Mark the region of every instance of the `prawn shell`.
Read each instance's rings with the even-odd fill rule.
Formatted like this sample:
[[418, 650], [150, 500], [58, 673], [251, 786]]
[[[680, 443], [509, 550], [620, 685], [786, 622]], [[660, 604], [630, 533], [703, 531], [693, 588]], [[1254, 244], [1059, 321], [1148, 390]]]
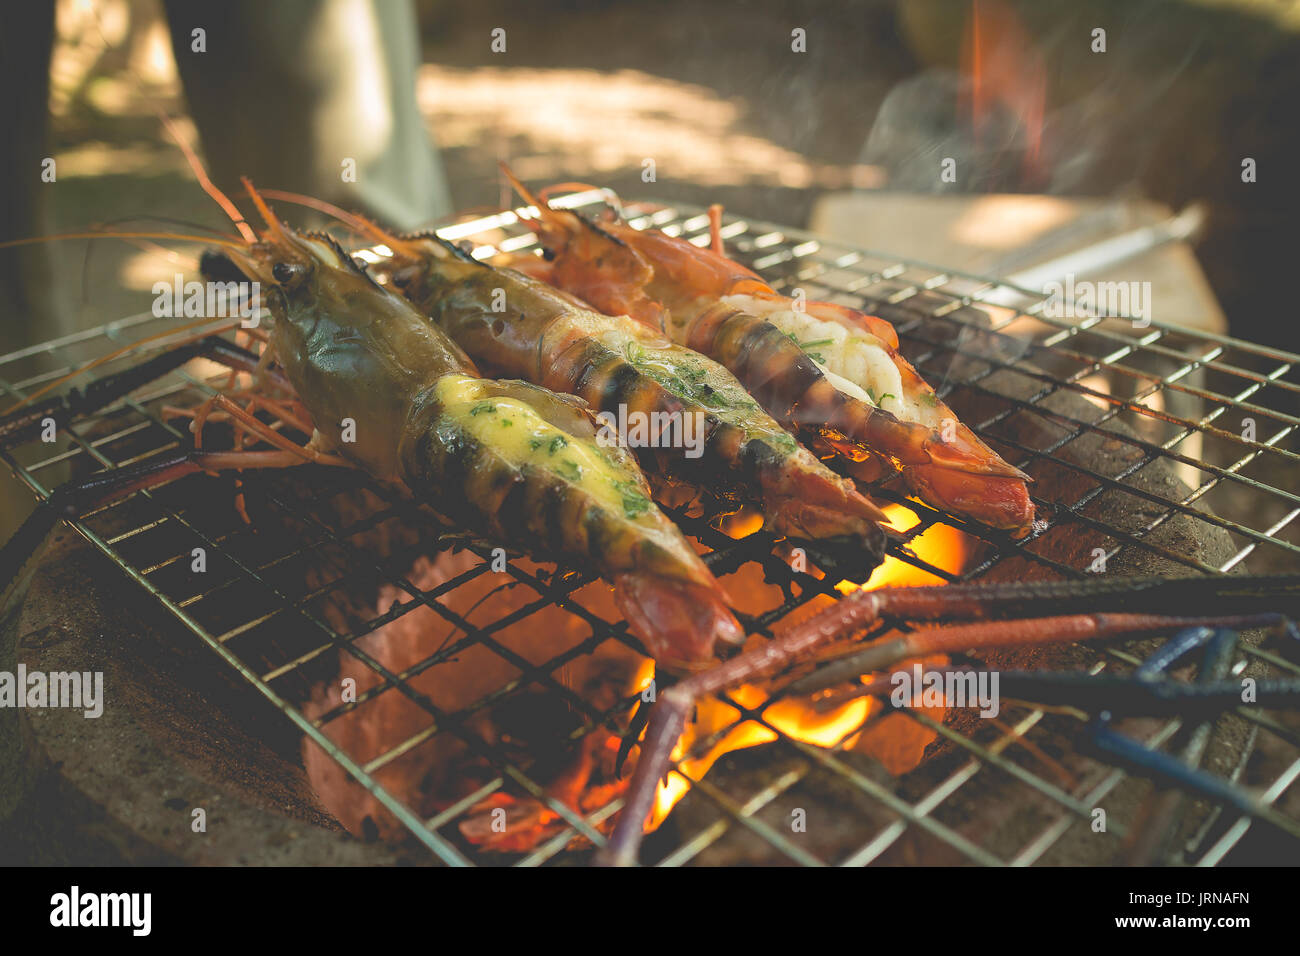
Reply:
[[[855, 575], [880, 562], [882, 533], [876, 525], [884, 513], [800, 445], [722, 365], [625, 316], [609, 316], [584, 308], [569, 295], [516, 272], [460, 263], [431, 254], [420, 277], [412, 278], [409, 267], [392, 270], [407, 277], [406, 291], [422, 312], [459, 342], [484, 369], [521, 376], [557, 391], [573, 393], [618, 421], [635, 413], [651, 421], [692, 416], [698, 424], [699, 456], [687, 455], [681, 443], [642, 441], [635, 450], [643, 465], [658, 475], [695, 486], [723, 499], [752, 501], [762, 506], [769, 530], [794, 537], [835, 539], [824, 557], [835, 553]], [[504, 309], [494, 311], [490, 305], [497, 290], [504, 290]]]
[[317, 425], [319, 439], [382, 481], [401, 482], [416, 496], [461, 525], [547, 557], [584, 559], [613, 584], [626, 617], [654, 656], [696, 664], [711, 658], [716, 642], [740, 643], [745, 633], [729, 610], [725, 592], [674, 523], [653, 504], [644, 476], [624, 451], [598, 446], [595, 427], [585, 407], [532, 384], [482, 379], [462, 348], [399, 295], [377, 284], [328, 239], [301, 235], [280, 224], [233, 262], [268, 287], [273, 346], [291, 384]]
[[[933, 420], [904, 421], [860, 397], [843, 393], [793, 340], [782, 344], [783, 332], [760, 318], [750, 321], [727, 309], [723, 297], [750, 296], [758, 313], [795, 307], [792, 300], [780, 294], [753, 272], [719, 253], [656, 230], [638, 230], [617, 221], [596, 227], [572, 212], [551, 208], [515, 180], [516, 188], [539, 208], [533, 226], [552, 261], [548, 280], [604, 311], [629, 314], [721, 362], [735, 373], [766, 409], [784, 423], [805, 433], [819, 450], [861, 446], [843, 461], [843, 469], [860, 476], [883, 477], [882, 455], [901, 468], [912, 489], [937, 506], [1024, 534], [1032, 525], [1034, 510], [1025, 485], [1031, 478], [1007, 463], [959, 422], [956, 438], [935, 430]], [[885, 320], [835, 303], [809, 301], [799, 308], [814, 318], [877, 338], [899, 375], [904, 393], [928, 400], [935, 412], [957, 421], [897, 351], [897, 331]]]

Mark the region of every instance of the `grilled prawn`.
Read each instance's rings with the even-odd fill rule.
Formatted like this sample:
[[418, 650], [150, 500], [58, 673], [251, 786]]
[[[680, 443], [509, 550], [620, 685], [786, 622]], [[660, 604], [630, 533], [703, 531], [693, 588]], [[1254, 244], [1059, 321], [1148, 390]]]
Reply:
[[[1300, 592], [1295, 579], [1223, 576], [1142, 580], [1122, 579], [859, 590], [712, 667], [702, 668], [715, 639], [735, 640], [741, 633], [720, 600], [720, 589], [674, 528], [646, 499], [644, 481], [617, 449], [593, 444], [594, 426], [581, 405], [524, 383], [484, 381], [458, 347], [402, 300], [376, 285], [331, 241], [283, 228], [256, 196], [268, 228], [259, 238], [241, 221], [247, 243], [218, 239], [241, 270], [267, 287], [275, 323], [271, 340], [285, 374], [230, 343], [199, 331], [188, 344], [59, 397], [46, 394], [63, 378], [30, 395], [0, 417], [0, 438], [11, 439], [114, 401], [198, 353], [258, 377], [302, 401], [304, 412], [283, 405], [282, 419], [314, 437], [302, 447], [228, 401], [222, 407], [252, 435], [277, 447], [276, 451], [195, 451], [155, 457], [64, 485], [43, 502], [0, 552], [0, 602], [9, 613], [41, 543], [60, 516], [77, 517], [108, 498], [197, 471], [267, 467], [311, 460], [351, 464], [404, 485], [465, 522], [516, 541], [527, 534], [546, 541], [548, 550], [584, 556], [615, 582], [622, 608], [661, 662], [694, 665], [695, 672], [662, 689], [650, 709], [635, 768], [616, 827], [600, 854], [603, 862], [634, 863], [644, 823], [695, 701], [739, 684], [766, 679], [813, 658], [835, 641], [874, 630], [882, 619], [965, 623], [889, 636], [861, 650], [833, 679], [873, 671], [883, 677], [854, 691], [867, 694], [902, 663], [957, 651], [1104, 639], [1172, 631], [1195, 624], [1207, 640], [1213, 627], [1250, 628], [1283, 623], [1278, 612], [1295, 615]], [[1169, 704], [1240, 706], [1240, 688], [1183, 688], [1196, 693], [1169, 697], [1170, 687], [1148, 676], [1135, 684], [1166, 712]], [[1275, 698], [1295, 697], [1295, 687], [1260, 686]], [[348, 442], [342, 417], [354, 419], [357, 442]], [[120, 354], [115, 351], [72, 373], [84, 372]], [[1191, 607], [1211, 616], [1178, 617]], [[1180, 649], [1167, 663], [1194, 646], [1178, 638]]]
[[[394, 257], [381, 266], [419, 309], [491, 373], [523, 378], [553, 390], [575, 394], [600, 411], [610, 444], [620, 439], [614, 424], [638, 415], [644, 434], [620, 437], [635, 448], [644, 464], [669, 482], [679, 482], [731, 500], [751, 501], [762, 508], [768, 528], [799, 543], [818, 564], [847, 576], [864, 577], [881, 561], [886, 537], [878, 524], [884, 514], [849, 481], [833, 473], [762, 409], [727, 369], [628, 317], [612, 317], [594, 311], [553, 287], [516, 272], [488, 267], [435, 237], [384, 238]], [[675, 428], [698, 439], [689, 445], [664, 432]]]
[[554, 209], [524, 187], [506, 170], [521, 195], [539, 211], [531, 224], [551, 261], [545, 275], [550, 282], [609, 314], [629, 315], [726, 366], [776, 419], [834, 452], [852, 466], [881, 454], [896, 465], [913, 492], [934, 506], [1022, 535], [1030, 530], [1035, 512], [1027, 491], [1028, 476], [999, 457], [953, 414], [899, 352], [896, 332], [886, 321], [836, 304], [798, 301], [779, 294], [754, 273], [721, 255], [658, 231], [638, 230], [621, 223], [596, 224], [571, 211]]
[[[630, 625], [657, 658], [690, 666], [712, 657], [715, 641], [738, 643], [745, 635], [726, 605], [724, 592], [679, 530], [652, 502], [645, 478], [625, 451], [596, 443], [597, 425], [583, 404], [526, 382], [483, 379], [463, 351], [400, 296], [379, 286], [329, 237], [299, 233], [281, 224], [249, 186], [267, 227], [253, 243], [228, 245], [224, 256], [249, 278], [261, 283], [273, 320], [269, 342], [298, 401], [309, 411], [315, 430], [307, 451], [358, 466], [382, 481], [399, 483], [462, 524], [508, 542], [539, 541], [544, 552], [586, 559], [614, 584], [617, 600]], [[243, 461], [237, 452], [202, 464], [237, 468]]]
[[[658, 659], [694, 664], [711, 656], [715, 640], [737, 643], [744, 634], [726, 606], [722, 589], [674, 524], [652, 503], [644, 476], [622, 449], [598, 445], [596, 424], [583, 406], [530, 383], [483, 379], [460, 348], [398, 295], [377, 285], [331, 240], [295, 232], [280, 224], [256, 193], [252, 195], [268, 225], [257, 244], [229, 256], [245, 274], [271, 288], [272, 345], [287, 377], [316, 422], [316, 440], [381, 479], [397, 480], [447, 514], [509, 542], [542, 541], [546, 550], [587, 559], [612, 581], [625, 617]], [[343, 442], [340, 422], [355, 421], [355, 442]]]

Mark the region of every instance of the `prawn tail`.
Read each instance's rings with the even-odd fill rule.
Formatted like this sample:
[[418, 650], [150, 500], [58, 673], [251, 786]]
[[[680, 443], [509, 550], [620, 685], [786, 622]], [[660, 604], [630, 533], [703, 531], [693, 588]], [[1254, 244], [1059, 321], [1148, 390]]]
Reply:
[[991, 527], [1011, 532], [1014, 537], [1023, 537], [1032, 530], [1035, 513], [1025, 478], [980, 474], [933, 465], [920, 465], [903, 468], [903, 477], [915, 492], [926, 501], [949, 512], [969, 516]]
[[852, 441], [883, 452], [896, 463], [911, 491], [931, 505], [951, 513], [972, 517], [987, 525], [1023, 536], [1033, 527], [1034, 508], [1026, 486], [1034, 479], [998, 456], [965, 425], [948, 416], [939, 430], [918, 423], [902, 421], [887, 411], [842, 395], [837, 423]]
[[698, 667], [711, 659], [716, 643], [738, 646], [745, 640], [745, 633], [729, 609], [724, 592], [716, 581], [689, 580], [636, 570], [614, 576], [615, 597], [634, 634], [643, 641], [653, 657], [666, 666]]
[[[940, 402], [938, 408], [943, 417], [938, 431], [916, 423], [901, 423], [909, 432], [909, 445], [916, 449], [912, 462], [904, 465], [902, 474], [912, 491], [927, 502], [949, 512], [974, 518], [991, 527], [1012, 532], [1015, 537], [1022, 537], [1032, 529], [1035, 513], [1028, 489], [1032, 477], [1004, 460], [964, 424], [960, 423], [946, 406]], [[888, 414], [878, 412], [877, 418], [885, 418]]]
[[883, 559], [888, 537], [881, 525], [888, 518], [871, 500], [859, 492], [850, 480], [836, 476], [823, 468], [808, 468], [798, 459], [807, 453], [802, 452], [777, 474], [764, 477], [764, 509], [767, 529], [790, 538], [793, 544], [803, 548], [817, 566], [845, 577], [864, 579]]
[[[977, 475], [1015, 479], [1025, 483], [1033, 480], [1029, 475], [1004, 460], [981, 440], [965, 425], [957, 422], [950, 436], [936, 435], [931, 431], [921, 442], [921, 446], [930, 463], [935, 467]], [[951, 423], [957, 420], [950, 418]]]
[[[795, 341], [768, 321], [722, 302], [701, 314], [689, 330], [689, 345], [723, 362], [773, 416], [806, 437], [809, 433], [847, 459], [872, 463], [878, 454], [901, 470], [911, 489], [934, 506], [1021, 534], [1031, 529], [1034, 511], [1026, 487], [1030, 477], [1004, 461], [939, 402], [934, 417], [940, 428], [904, 419], [838, 388]], [[907, 366], [905, 384], [920, 380]]]

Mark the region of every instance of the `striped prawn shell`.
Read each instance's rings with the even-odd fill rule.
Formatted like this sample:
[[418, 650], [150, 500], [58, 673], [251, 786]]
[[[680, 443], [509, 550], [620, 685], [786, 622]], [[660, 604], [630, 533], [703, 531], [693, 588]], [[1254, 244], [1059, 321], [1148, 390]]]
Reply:
[[785, 442], [773, 440], [771, 434], [750, 434], [746, 428], [676, 394], [628, 360], [625, 353], [596, 338], [585, 337], [572, 341], [560, 354], [548, 360], [542, 384], [551, 389], [578, 395], [595, 408], [616, 416], [620, 411], [643, 416], [652, 421], [676, 421], [694, 415], [701, 424], [702, 452], [696, 459], [683, 455], [681, 449], [655, 440], [638, 449], [643, 460], [649, 460], [659, 474], [686, 480], [733, 499], [744, 499], [747, 488], [760, 487], [771, 482], [771, 473], [788, 466], [791, 453]]
[[[403, 481], [411, 488], [424, 491], [443, 513], [462, 516], [478, 524], [482, 530], [503, 541], [540, 542], [549, 553], [583, 555], [608, 574], [638, 571], [705, 582], [707, 576], [690, 548], [667, 519], [634, 522], [552, 468], [532, 464], [474, 434], [467, 421], [465, 408], [432, 402], [422, 409], [419, 418], [408, 425], [409, 440], [403, 444]], [[634, 492], [649, 498], [650, 490], [635, 465], [616, 449], [604, 450]], [[565, 440], [576, 443], [583, 439], [568, 432]]]
[[791, 428], [838, 436], [879, 449], [887, 448], [900, 466], [930, 463], [930, 457], [924, 446], [931, 430], [900, 421], [895, 415], [841, 392], [799, 345], [769, 321], [721, 302], [705, 310], [690, 326], [688, 343], [692, 348], [710, 355], [731, 370], [768, 411]]
[[[823, 544], [821, 563], [857, 575], [874, 567], [882, 559], [885, 537], [878, 524], [884, 515], [847, 480], [833, 472], [798, 443], [722, 365], [647, 329], [633, 319], [594, 312], [541, 282], [516, 272], [431, 258], [419, 279], [407, 284], [408, 294], [431, 320], [446, 330], [482, 367], [581, 397], [594, 409], [612, 416], [694, 417], [702, 443], [696, 458], [680, 443], [640, 442], [634, 450], [644, 466], [672, 481], [679, 481], [727, 499], [760, 505], [770, 531]], [[504, 290], [505, 310], [493, 311], [490, 306], [495, 290]], [[688, 379], [704, 390], [690, 394]], [[712, 400], [697, 399], [706, 392]]]

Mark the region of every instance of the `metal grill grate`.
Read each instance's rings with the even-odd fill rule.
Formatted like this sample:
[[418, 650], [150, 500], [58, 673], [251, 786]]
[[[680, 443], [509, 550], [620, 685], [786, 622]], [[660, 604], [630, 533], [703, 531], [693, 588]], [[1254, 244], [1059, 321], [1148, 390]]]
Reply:
[[[506, 574], [534, 596], [493, 622], [473, 624], [441, 601], [489, 572], [487, 544], [467, 542], [483, 561], [428, 588], [411, 578], [411, 558], [458, 542], [436, 517], [356, 474], [312, 470], [311, 476], [244, 477], [260, 528], [255, 534], [232, 515], [230, 481], [197, 476], [81, 516], [75, 528], [234, 668], [444, 863], [563, 862], [619, 809], [617, 798], [583, 815], [554, 800], [503, 742], [475, 731], [474, 717], [528, 689], [555, 696], [589, 728], [621, 729], [630, 701], [598, 704], [564, 682], [564, 669], [612, 641], [639, 650], [622, 623], [594, 610], [580, 595], [589, 575], [509, 561]], [[732, 218], [722, 232], [732, 250], [779, 288], [867, 309], [893, 322], [914, 365], [1005, 458], [1029, 471], [1060, 470], [1068, 493], [1037, 502], [1044, 521], [1021, 542], [942, 514], [887, 490], [880, 494], [914, 516], [893, 557], [940, 580], [954, 578], [911, 553], [910, 544], [939, 524], [955, 529], [976, 556], [962, 576], [1083, 576], [1097, 560], [1113, 568], [1150, 558], [1187, 573], [1226, 573], [1248, 562], [1253, 573], [1300, 571], [1300, 499], [1287, 479], [1296, 463], [1300, 356], [1215, 335], [1116, 318], [1053, 318], [1042, 294]], [[846, 747], [857, 729], [829, 748], [794, 740], [764, 714], [779, 696], [752, 707], [731, 695], [737, 724], [752, 720], [774, 740], [761, 753], [781, 770], [754, 782], [744, 774], [709, 775], [691, 785], [695, 810], [648, 843], [646, 859], [676, 866], [704, 859], [733, 830], [789, 863], [854, 865], [913, 858], [985, 864], [1059, 862], [1082, 833], [1118, 849], [1137, 820], [1112, 812], [1105, 834], [1091, 833], [1092, 811], [1128, 788], [1141, 797], [1148, 785], [1080, 751], [1085, 725], [1077, 716], [1017, 704], [975, 728], [939, 724], [921, 712], [902, 713], [949, 744], [946, 755], [896, 779], [873, 772]], [[217, 377], [192, 364], [80, 424], [53, 446], [36, 442], [0, 449], [5, 462], [39, 497], [76, 469], [115, 468], [184, 444], [187, 438], [159, 407], [209, 393]], [[1282, 826], [1300, 832], [1300, 804], [1290, 786], [1300, 774], [1300, 736], [1287, 715], [1241, 710], [1249, 742], [1235, 764], [1213, 769], [1258, 797]], [[0, 388], [16, 399], [110, 349], [164, 330], [166, 321], [144, 314], [0, 358]], [[834, 589], [772, 556], [772, 540], [762, 533], [734, 540], [698, 518], [674, 514], [711, 551], [705, 559], [720, 576], [757, 561], [788, 597], [741, 622], [764, 634], [801, 604]], [[401, 798], [381, 783], [385, 767], [445, 737], [490, 769], [478, 790], [433, 814]], [[523, 855], [505, 856], [471, 847], [456, 828], [470, 808], [504, 791], [541, 799], [562, 819], [559, 831]], [[842, 814], [865, 802], [879, 811], [872, 832], [815, 852], [770, 814], [815, 777], [851, 790]], [[386, 695], [404, 696], [424, 726], [380, 755], [351, 752], [331, 740], [331, 725]], [[447, 712], [412, 684], [420, 675], [475, 652], [504, 660], [511, 675], [474, 703]], [[459, 634], [416, 664], [394, 670], [367, 649], [362, 636], [425, 607]], [[1174, 849], [1175, 858], [1212, 866], [1231, 852], [1253, 824], [1236, 810], [1210, 807]], [[583, 635], [556, 655], [533, 660], [499, 637], [503, 629], [558, 606]], [[489, 237], [475, 255], [527, 249], [533, 241], [510, 213], [447, 228], [447, 238]], [[309, 707], [310, 689], [343, 655], [373, 679], [354, 703]], [[707, 242], [707, 217], [694, 209], [627, 206], [630, 223]], [[340, 623], [340, 592], [383, 588], [396, 598], [391, 607]], [[1262, 665], [1287, 676], [1300, 676], [1300, 666], [1273, 650], [1241, 644], [1233, 673]], [[1219, 553], [1180, 545], [1162, 533], [1179, 521], [1220, 537]], [[971, 826], [992, 803], [1013, 808], [1023, 818], [1010, 838], [1005, 828]], [[1126, 649], [1090, 650], [1093, 668], [1129, 672], [1139, 661]], [[1100, 439], [1119, 465], [1069, 459], [1073, 443]], [[1182, 726], [1178, 718], [1141, 727], [1147, 745], [1167, 748]], [[1102, 544], [1083, 559], [1061, 552], [1063, 538], [1090, 535]], [[201, 581], [185, 572], [193, 546], [206, 548], [210, 568]], [[1187, 487], [1142, 481], [1148, 469], [1163, 462]], [[560, 201], [575, 208], [600, 204], [600, 193], [579, 193]], [[390, 551], [392, 540], [413, 527], [422, 541]], [[1140, 520], [1115, 522], [1115, 499]], [[374, 542], [383, 529], [400, 529], [381, 549]], [[904, 622], [889, 621], [864, 637], [869, 640]], [[1054, 401], [1063, 394], [1082, 398], [1065, 409]], [[696, 743], [704, 750], [730, 727]]]

